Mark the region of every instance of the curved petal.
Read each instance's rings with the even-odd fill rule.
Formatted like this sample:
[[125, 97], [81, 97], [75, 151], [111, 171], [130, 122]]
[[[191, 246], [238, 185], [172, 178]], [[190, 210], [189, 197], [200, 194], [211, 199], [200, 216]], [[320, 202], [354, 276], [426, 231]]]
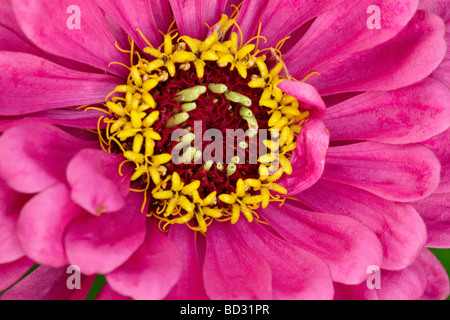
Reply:
[[[82, 0], [77, 1], [76, 5], [79, 11], [74, 11], [73, 0], [62, 0], [57, 2], [49, 0], [13, 0], [14, 11], [22, 30], [31, 41], [43, 50], [59, 56], [81, 62], [112, 73], [126, 77], [128, 72], [123, 67], [116, 65], [108, 66], [110, 62], [115, 61], [127, 64], [128, 58], [114, 46], [115, 40], [110, 32], [101, 12], [94, 1]], [[80, 24], [78, 28], [69, 28], [78, 14]]]
[[302, 109], [308, 110], [313, 118], [320, 118], [324, 115], [326, 110], [326, 106], [320, 95], [316, 89], [312, 86], [306, 83], [298, 81], [282, 81], [278, 86], [282, 91], [294, 97], [299, 101], [301, 110]]
[[169, 234], [169, 239], [173, 242], [180, 252], [183, 263], [183, 269], [179, 280], [172, 289], [165, 299], [172, 300], [203, 300], [208, 299], [204, 288], [202, 274], [197, 253], [196, 234], [184, 225], [174, 225], [170, 227]]
[[[333, 61], [329, 61], [317, 66], [313, 66], [313, 70], [320, 73], [320, 76], [311, 77], [308, 82], [317, 88], [322, 95], [328, 95], [343, 92], [378, 90], [392, 90], [413, 84], [426, 78], [442, 62], [447, 50], [444, 35], [445, 27], [441, 19], [433, 14], [419, 10], [405, 28], [390, 40], [370, 49], [350, 54]], [[291, 73], [298, 79], [305, 77], [308, 73]]]
[[288, 190], [288, 195], [296, 194], [306, 189], [315, 183], [319, 179], [323, 172], [325, 164], [325, 154], [326, 154], [329, 142], [329, 135], [322, 121], [318, 120], [311, 120], [306, 123], [297, 138], [297, 147], [294, 151], [290, 160], [293, 168], [293, 173], [290, 175], [285, 175], [279, 180], [277, 182]]
[[77, 138], [55, 127], [45, 123], [31, 120], [25, 120], [4, 132], [0, 138], [0, 148], [2, 151], [2, 157], [0, 157], [0, 175], [9, 186], [15, 190], [24, 193], [34, 193], [39, 192], [59, 182], [65, 182], [66, 167], [73, 156], [81, 149], [95, 146], [97, 142], [82, 140]]
[[450, 128], [444, 132], [428, 140], [421, 143], [433, 151], [438, 158], [440, 162], [441, 166], [441, 172], [440, 183], [438, 187], [434, 192], [437, 193], [450, 193], [450, 137]]
[[381, 270], [381, 289], [377, 292], [379, 300], [410, 300], [417, 299], [423, 294], [427, 284], [427, 279], [425, 271], [420, 262], [416, 260], [415, 262], [406, 268], [398, 271]]
[[112, 271], [123, 263], [137, 250], [144, 240], [145, 234], [145, 224], [146, 216], [140, 211], [143, 201], [143, 197], [142, 193], [130, 193], [126, 200], [126, 205], [122, 210], [110, 213], [106, 213], [98, 217], [87, 214], [81, 215], [70, 224], [67, 228], [65, 239], [66, 254], [70, 263], [79, 266], [83, 273], [89, 275], [98, 273], [105, 274]]
[[186, 35], [203, 41], [208, 31], [205, 23], [211, 26], [218, 22], [222, 13], [224, 12], [226, 1], [222, 0], [169, 0], [175, 18], [180, 35]]
[[425, 271], [427, 279], [427, 285], [423, 294], [420, 298], [422, 300], [443, 300], [447, 298], [450, 293], [450, 289], [449, 278], [444, 267], [443, 267], [438, 259], [427, 249], [423, 249], [418, 259]]
[[325, 179], [351, 185], [373, 193], [383, 198], [394, 201], [405, 202], [418, 200], [431, 194], [439, 184], [440, 166], [438, 159], [430, 150], [420, 145], [408, 145], [404, 146], [392, 145], [370, 142], [363, 142], [350, 145], [329, 148], [324, 172], [322, 176]]
[[[390, 39], [403, 29], [416, 11], [419, 0], [410, 0], [399, 2], [395, 0], [363, 0], [359, 1], [345, 1], [335, 8], [319, 16], [313, 23], [306, 33], [289, 51], [283, 58], [292, 74], [306, 74], [317, 66], [328, 61], [335, 61], [352, 53], [372, 48]], [[370, 16], [367, 11], [372, 6], [377, 6], [380, 11], [380, 29], [370, 29], [367, 24]], [[298, 58], [300, 52], [301, 59]]]
[[53, 267], [60, 267], [68, 264], [64, 244], [64, 235], [67, 225], [76, 217], [81, 213], [81, 209], [72, 202], [70, 198], [70, 192], [67, 186], [63, 184], [58, 184], [47, 189], [36, 195], [28, 201], [22, 209], [20, 215], [18, 222], [18, 236], [21, 242], [22, 246], [28, 257], [40, 264]]
[[109, 154], [101, 150], [85, 149], [79, 152], [70, 162], [67, 168], [67, 178], [68, 182], [71, 187], [71, 196], [72, 200], [93, 215], [100, 215], [106, 212], [113, 212], [122, 209], [125, 205], [125, 197], [129, 194], [131, 169], [132, 168], [128, 167], [128, 174], [121, 176], [118, 169], [123, 159], [122, 155]]
[[439, 81], [429, 78], [415, 85], [393, 91], [373, 92], [366, 92], [329, 108], [323, 120], [331, 136], [331, 140], [368, 140], [387, 143], [404, 144], [419, 142], [430, 138], [446, 130], [450, 124], [450, 89]]
[[17, 223], [19, 216], [19, 212], [28, 199], [28, 197], [22, 194], [18, 193], [11, 189], [0, 179], [0, 264], [12, 262], [20, 258], [24, 255], [24, 252], [17, 235]]
[[149, 45], [144, 40], [136, 29], [139, 28], [141, 31], [154, 47], [158, 47], [162, 42], [163, 40], [159, 32], [152, 13], [153, 9], [150, 0], [115, 0], [111, 1], [107, 0], [95, 0], [96, 3], [119, 24], [122, 28], [135, 42], [142, 50]]
[[419, 201], [411, 203], [426, 222], [428, 237], [426, 246], [434, 248], [450, 248], [450, 193], [445, 193], [441, 194], [433, 194]]
[[84, 300], [96, 276], [87, 277], [81, 274], [80, 277], [80, 289], [69, 289], [67, 285], [71, 272], [70, 273], [66, 267], [58, 268], [53, 268], [45, 266], [40, 266], [21, 281], [3, 294], [0, 298], [0, 300]]
[[154, 220], [147, 229], [145, 240], [135, 253], [121, 266], [112, 272], [106, 275], [107, 283], [117, 292], [123, 295], [132, 297], [133, 299], [144, 300], [163, 299], [173, 287], [180, 277], [182, 269], [182, 262], [180, 254], [175, 245], [159, 230]]
[[360, 189], [336, 182], [319, 180], [316, 184], [295, 196], [302, 202], [311, 208], [320, 212], [339, 213], [355, 219], [367, 226], [378, 236], [383, 248], [383, 263], [379, 266], [385, 269], [396, 270], [404, 268], [414, 262], [427, 241], [427, 229], [421, 217], [411, 205], [391, 202]]
[[266, 209], [260, 210], [262, 219], [266, 221], [287, 240], [319, 257], [329, 265], [333, 281], [349, 284], [355, 284], [359, 283], [367, 278], [367, 267], [373, 265], [380, 265], [382, 260], [382, 249], [379, 241], [375, 234], [362, 224], [346, 216], [307, 211], [285, 204], [280, 208], [278, 205], [270, 204]]
[[214, 300], [245, 300], [272, 299], [272, 274], [269, 266], [262, 258], [246, 245], [242, 237], [228, 225], [221, 223], [214, 223], [208, 227], [206, 255], [203, 267], [203, 274], [205, 289], [209, 297]]
[[8, 288], [19, 280], [35, 263], [27, 257], [23, 257], [19, 259], [12, 261], [8, 263], [0, 264], [0, 292]]
[[321, 300], [325, 299], [330, 300], [333, 296], [333, 284], [327, 264], [316, 256], [275, 236], [256, 223], [249, 223], [241, 219], [234, 227], [243, 237], [248, 246], [257, 252], [269, 265], [272, 271], [272, 282], [273, 298], [277, 300]]
[[[297, 1], [275, 0], [248, 0], [243, 2], [238, 16], [237, 21], [244, 34], [244, 40], [247, 41], [257, 33], [259, 23], [261, 22], [261, 34], [268, 40], [264, 47], [275, 47], [278, 42], [284, 38], [290, 35], [299, 27], [310, 20], [338, 5], [343, 0], [305, 0]], [[283, 20], [282, 24], [278, 23]]]
[[118, 85], [122, 83], [118, 78], [109, 75], [93, 74], [71, 70], [60, 66], [41, 58], [29, 54], [14, 52], [0, 52], [0, 67], [4, 72], [0, 82], [5, 91], [0, 98], [1, 107], [0, 115], [20, 115], [44, 110], [104, 102], [105, 97]]

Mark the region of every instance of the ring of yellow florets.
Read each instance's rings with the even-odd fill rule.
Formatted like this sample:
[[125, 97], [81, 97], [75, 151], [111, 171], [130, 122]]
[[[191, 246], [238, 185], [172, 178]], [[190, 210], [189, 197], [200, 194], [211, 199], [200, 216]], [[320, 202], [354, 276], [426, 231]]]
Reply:
[[[185, 36], [177, 37], [175, 30], [165, 35], [164, 42], [158, 49], [150, 45], [143, 50], [153, 59], [144, 58], [132, 48], [129, 52], [131, 56], [130, 72], [126, 84], [118, 86], [107, 98], [105, 105], [111, 117], [103, 119], [107, 125], [106, 133], [99, 130], [100, 141], [105, 152], [122, 152], [126, 162], [134, 162], [135, 170], [130, 181], [142, 182], [143, 189], [130, 189], [150, 194], [154, 205], [153, 210], [146, 215], [158, 217], [164, 224], [163, 230], [169, 224], [187, 224], [191, 229], [205, 233], [209, 224], [215, 220], [237, 222], [242, 213], [249, 222], [260, 219], [255, 211], [260, 207], [264, 208], [272, 201], [283, 201], [279, 194], [287, 194], [286, 189], [275, 183], [284, 174], [291, 174], [290, 152], [296, 148], [296, 135], [300, 132], [302, 124], [308, 119], [309, 113], [300, 109], [298, 100], [282, 91], [276, 86], [286, 78], [278, 75], [286, 67], [273, 48], [270, 49], [276, 64], [271, 70], [267, 67], [265, 55], [250, 41], [261, 38], [257, 36], [245, 44], [239, 44], [237, 34], [233, 32], [228, 41], [221, 41], [227, 31], [235, 22], [225, 16], [213, 27], [214, 32], [203, 41]], [[248, 83], [249, 88], [259, 89], [262, 93], [258, 105], [267, 111], [269, 130], [278, 141], [268, 140], [263, 142], [269, 150], [280, 150], [276, 154], [271, 151], [258, 159], [258, 178], [238, 179], [233, 192], [224, 194], [211, 193], [202, 195], [198, 191], [202, 184], [200, 180], [184, 181], [175, 170], [168, 172], [167, 165], [172, 159], [171, 153], [155, 153], [155, 145], [162, 138], [157, 129], [161, 119], [157, 103], [150, 92], [162, 86], [180, 70], [186, 71], [193, 67], [198, 78], [204, 78], [205, 67], [214, 62], [220, 68], [228, 67], [230, 71], [237, 70], [242, 79], [247, 79], [250, 70], [252, 75]], [[252, 104], [247, 97], [228, 90], [225, 84], [214, 83], [207, 87], [197, 86], [180, 90], [176, 100], [183, 103], [181, 112], [174, 112], [169, 119], [165, 121], [165, 127], [181, 126], [189, 117], [189, 112], [195, 112], [195, 100], [207, 90], [225, 95], [226, 99], [242, 105], [238, 111], [251, 129], [258, 130], [258, 124], [248, 106]], [[225, 170], [223, 164], [206, 162], [203, 167], [207, 172], [213, 166], [220, 170]], [[233, 175], [237, 167], [232, 164], [226, 167], [228, 175]], [[193, 161], [197, 150], [186, 156]], [[108, 98], [114, 93], [121, 93], [120, 97]], [[275, 197], [272, 192], [279, 193]]]

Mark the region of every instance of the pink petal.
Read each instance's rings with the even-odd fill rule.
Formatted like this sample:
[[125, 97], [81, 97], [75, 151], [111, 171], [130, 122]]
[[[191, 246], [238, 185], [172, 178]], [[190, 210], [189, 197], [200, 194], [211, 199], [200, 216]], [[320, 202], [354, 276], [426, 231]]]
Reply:
[[163, 299], [177, 282], [180, 277], [182, 269], [182, 262], [180, 254], [176, 247], [157, 227], [157, 223], [153, 220], [148, 228], [145, 240], [135, 253], [121, 266], [112, 272], [106, 275], [107, 283], [117, 292], [123, 295], [132, 297], [133, 299], [144, 300]]
[[0, 52], [0, 67], [4, 72], [0, 82], [5, 91], [0, 98], [1, 107], [0, 115], [21, 115], [38, 111], [66, 107], [70, 107], [103, 102], [106, 96], [118, 85], [122, 83], [118, 78], [112, 76], [74, 71], [57, 65], [41, 58], [24, 53], [10, 52]]
[[131, 298], [126, 297], [116, 292], [112, 289], [108, 283], [107, 282], [96, 297], [95, 300], [131, 300]]
[[170, 24], [172, 23], [173, 19], [172, 13], [169, 0], [150, 0], [151, 2], [152, 11], [154, 19], [157, 25], [158, 29], [164, 32], [168, 32]]
[[[416, 260], [412, 265], [398, 271], [388, 271], [381, 268], [380, 275], [380, 289], [374, 288], [369, 289], [368, 285], [371, 281], [373, 286], [373, 280], [369, 278], [368, 280], [358, 285], [349, 285], [335, 284], [335, 299], [366, 300], [411, 300], [418, 299], [424, 292], [427, 282], [426, 274], [421, 264]], [[368, 276], [372, 274], [368, 272]]]
[[393, 271], [381, 270], [381, 289], [377, 292], [379, 300], [409, 300], [418, 299], [424, 292], [427, 283], [427, 279], [425, 271], [422, 265], [417, 261], [413, 263], [413, 264], [406, 268], [398, 271]]
[[0, 139], [0, 148], [2, 151], [2, 157], [0, 157], [0, 175], [8, 185], [15, 190], [24, 193], [35, 193], [43, 190], [59, 182], [65, 182], [65, 173], [67, 165], [71, 159], [79, 150], [96, 145], [96, 142], [78, 139], [60, 129], [47, 124], [36, 121], [29, 120], [25, 120], [4, 132]]
[[316, 184], [296, 196], [303, 203], [311, 208], [320, 212], [338, 213], [356, 219], [368, 227], [378, 236], [383, 248], [383, 261], [381, 265], [383, 269], [397, 270], [404, 268], [414, 262], [422, 249], [427, 239], [427, 229], [421, 217], [411, 205], [391, 202], [363, 190], [335, 182], [319, 180]]
[[81, 209], [72, 202], [70, 198], [70, 192], [67, 186], [63, 184], [58, 184], [47, 189], [36, 195], [28, 201], [22, 209], [18, 223], [18, 236], [24, 250], [29, 257], [38, 263], [53, 267], [60, 267], [68, 264], [64, 246], [63, 238], [68, 224], [81, 213]]
[[441, 166], [441, 172], [440, 183], [438, 187], [435, 191], [435, 193], [450, 193], [450, 137], [450, 129], [447, 129], [446, 131], [422, 143], [428, 148], [432, 150], [438, 158], [440, 162]]
[[322, 121], [318, 120], [311, 120], [306, 123], [299, 135], [297, 139], [297, 147], [293, 152], [292, 157], [290, 160], [293, 168], [293, 172], [290, 176], [285, 174], [280, 180], [276, 182], [288, 189], [288, 194], [291, 195], [296, 194], [306, 189], [315, 183], [321, 177], [325, 164], [325, 154], [326, 154], [329, 142], [329, 135]]
[[[399, 1], [373, 0], [363, 0], [359, 1], [343, 1], [335, 8], [319, 16], [310, 27], [307, 32], [290, 50], [283, 59], [293, 74], [301, 74], [306, 76], [310, 70], [314, 70], [320, 64], [341, 59], [349, 54], [372, 48], [390, 39], [403, 29], [416, 12], [418, 0]], [[368, 8], [373, 5], [379, 6], [381, 12], [380, 19], [381, 29], [368, 29], [367, 22], [370, 16], [367, 12]], [[297, 59], [300, 51], [302, 59]]]
[[20, 259], [3, 264], [0, 264], [0, 292], [6, 289], [18, 281], [35, 263], [27, 257], [22, 257]]
[[121, 172], [129, 172], [124, 176], [120, 176], [119, 171], [119, 166], [124, 159], [122, 155], [109, 154], [101, 150], [83, 149], [72, 159], [67, 168], [67, 180], [71, 187], [71, 196], [72, 200], [93, 215], [100, 215], [106, 212], [113, 212], [122, 209], [125, 205], [125, 197], [129, 194], [130, 184], [131, 167]]
[[433, 194], [421, 200], [412, 203], [412, 204], [422, 217], [427, 227], [428, 238], [427, 243], [427, 247], [438, 248], [450, 248], [450, 193], [444, 193], [442, 194]]
[[[103, 112], [91, 109], [84, 112], [74, 109], [52, 109], [29, 114], [27, 114], [27, 119], [33, 118], [40, 122], [44, 122], [55, 125], [84, 129], [97, 129], [97, 125], [102, 129], [106, 128], [106, 123], [98, 123], [99, 118], [106, 115]], [[23, 119], [23, 116], [13, 116], [9, 117], [0, 117], [0, 132], [4, 131], [13, 126], [18, 122]]]
[[316, 256], [277, 237], [270, 233], [258, 223], [249, 223], [241, 219], [235, 226], [237, 232], [241, 234], [248, 246], [256, 251], [269, 265], [272, 271], [272, 282], [273, 298], [279, 300], [299, 300], [303, 299], [310, 300], [332, 299], [333, 295], [333, 284], [327, 264]]
[[427, 279], [427, 285], [423, 294], [420, 298], [422, 300], [444, 300], [449, 296], [450, 292], [449, 278], [444, 268], [436, 257], [427, 249], [423, 249], [423, 250], [418, 259], [425, 271]]
[[266, 261], [245, 244], [244, 240], [240, 234], [234, 230], [232, 226], [222, 223], [214, 223], [208, 227], [206, 255], [203, 267], [203, 273], [205, 289], [209, 297], [214, 300], [247, 300], [272, 299], [272, 276], [270, 268]]
[[17, 236], [17, 222], [20, 210], [28, 199], [28, 197], [22, 194], [16, 192], [11, 189], [0, 179], [0, 264], [14, 261], [20, 258], [24, 255], [24, 252]]
[[330, 268], [333, 281], [349, 284], [356, 284], [366, 279], [366, 271], [368, 266], [381, 264], [382, 258], [382, 249], [379, 241], [375, 234], [362, 224], [346, 216], [306, 211], [285, 203], [281, 208], [277, 205], [270, 204], [268, 208], [260, 211], [262, 219], [266, 221], [284, 238], [295, 245], [308, 251], [326, 262]]
[[415, 85], [393, 91], [373, 92], [367, 92], [328, 108], [327, 112], [323, 119], [333, 141], [340, 140], [367, 140], [398, 144], [405, 144], [423, 141], [446, 130], [450, 124], [450, 89], [438, 81], [429, 78]]
[[145, 234], [145, 225], [146, 215], [140, 212], [143, 201], [143, 197], [142, 193], [133, 192], [126, 198], [126, 205], [122, 210], [110, 213], [105, 213], [99, 217], [86, 214], [80, 216], [76, 219], [68, 226], [65, 237], [65, 244], [67, 256], [70, 263], [79, 266], [83, 273], [89, 275], [98, 273], [105, 274], [115, 269], [127, 260], [138, 248], [144, 240]]
[[105, 0], [96, 0], [96, 3], [118, 23], [122, 28], [135, 42], [141, 50], [148, 45], [136, 30], [138, 28], [154, 47], [158, 47], [163, 41], [161, 34], [158, 31], [157, 25], [152, 13], [153, 9], [150, 1], [144, 0], [115, 0], [111, 1]]
[[297, 81], [282, 81], [278, 86], [282, 91], [298, 99], [301, 109], [308, 110], [313, 118], [320, 118], [324, 115], [326, 110], [326, 106], [317, 90], [312, 86], [306, 83]]
[[185, 35], [202, 40], [204, 39], [208, 31], [205, 23], [207, 23], [210, 27], [220, 20], [221, 14], [224, 12], [226, 1], [222, 0], [169, 0], [170, 4], [180, 33], [180, 35]]
[[179, 281], [175, 285], [165, 299], [172, 300], [203, 300], [208, 299], [203, 284], [202, 272], [199, 263], [197, 252], [196, 237], [196, 233], [191, 230], [184, 225], [174, 225], [170, 227], [169, 238], [179, 250], [183, 263], [183, 267]]
[[45, 266], [40, 266], [21, 281], [2, 295], [0, 300], [84, 300], [96, 276], [87, 277], [83, 275], [80, 275], [80, 289], [69, 289], [67, 285], [68, 279], [73, 273], [65, 267], [59, 268], [52, 268]]
[[80, 10], [80, 29], [69, 29], [68, 24], [72, 22], [71, 18], [76, 14], [72, 11], [66, 12], [74, 1], [64, 0], [56, 2], [49, 0], [13, 0], [14, 11], [22, 30], [32, 42], [42, 49], [55, 55], [82, 62], [100, 69], [125, 77], [127, 76], [127, 70], [121, 66], [115, 65], [108, 66], [110, 62], [115, 61], [127, 64], [128, 59], [125, 54], [117, 50], [114, 45], [115, 39], [111, 34], [100, 10], [93, 1], [85, 0], [79, 0], [76, 4]]
[[[423, 11], [418, 11], [405, 28], [389, 41], [370, 49], [354, 53], [334, 61], [329, 61], [314, 67], [314, 71], [320, 72], [320, 76], [314, 76], [308, 79], [308, 83], [316, 87], [322, 95], [328, 95], [343, 92], [378, 90], [392, 90], [413, 84], [425, 78], [440, 64], [446, 53], [446, 44], [443, 38], [444, 32], [444, 25], [441, 18]], [[305, 77], [308, 73], [293, 73], [294, 76], [300, 79]]]
[[436, 188], [439, 182], [440, 166], [438, 159], [430, 150], [420, 145], [409, 145], [405, 146], [391, 145], [372, 142], [364, 142], [354, 144], [329, 148], [324, 172], [322, 178], [350, 185], [363, 189], [388, 200], [403, 202], [418, 200], [431, 194]]

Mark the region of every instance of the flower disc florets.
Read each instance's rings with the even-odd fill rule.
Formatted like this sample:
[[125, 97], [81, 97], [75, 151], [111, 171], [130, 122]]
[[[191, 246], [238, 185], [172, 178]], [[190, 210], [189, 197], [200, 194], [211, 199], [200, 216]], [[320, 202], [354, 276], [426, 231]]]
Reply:
[[[156, 217], [164, 224], [163, 229], [172, 224], [187, 224], [191, 229], [205, 233], [208, 225], [215, 220], [237, 222], [242, 213], [249, 222], [260, 219], [255, 211], [260, 207], [265, 208], [270, 201], [284, 201], [279, 196], [288, 192], [275, 182], [285, 174], [292, 174], [292, 168], [289, 160], [292, 152], [296, 147], [296, 135], [300, 132], [302, 124], [308, 120], [309, 113], [300, 109], [298, 100], [280, 90], [278, 84], [289, 76], [277, 48], [259, 49], [260, 34], [243, 44], [235, 32], [231, 33], [228, 40], [223, 40], [228, 30], [236, 22], [224, 15], [204, 41], [184, 36], [178, 37], [176, 30], [169, 31], [164, 37], [164, 42], [158, 49], [150, 45], [143, 50], [146, 56], [135, 50], [131, 41], [129, 76], [126, 84], [118, 86], [107, 98], [106, 105], [109, 117], [104, 119], [107, 129], [98, 131], [105, 152], [122, 153], [126, 162], [134, 163], [135, 170], [131, 178], [133, 185], [132, 191], [143, 192], [150, 200], [147, 215]], [[223, 137], [217, 148], [217, 136]], [[234, 134], [229, 143], [230, 132]]]

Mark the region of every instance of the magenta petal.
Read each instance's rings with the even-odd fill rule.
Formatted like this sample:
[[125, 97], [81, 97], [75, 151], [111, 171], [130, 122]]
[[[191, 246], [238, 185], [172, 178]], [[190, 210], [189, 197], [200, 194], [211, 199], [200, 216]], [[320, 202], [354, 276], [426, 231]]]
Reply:
[[29, 257], [38, 263], [53, 267], [60, 267], [68, 264], [64, 246], [64, 235], [67, 225], [77, 216], [81, 213], [81, 209], [72, 202], [70, 198], [70, 192], [67, 186], [63, 184], [58, 184], [47, 189], [36, 195], [28, 201], [22, 209], [18, 223], [18, 235], [24, 250]]
[[115, 40], [110, 32], [101, 12], [95, 2], [87, 0], [78, 0], [75, 5], [79, 7], [80, 21], [79, 29], [69, 29], [68, 24], [72, 22], [71, 17], [77, 14], [72, 11], [66, 12], [73, 2], [69, 0], [62, 0], [57, 2], [49, 0], [13, 0], [14, 12], [23, 31], [31, 41], [43, 50], [59, 56], [81, 62], [112, 73], [126, 77], [128, 71], [124, 68], [117, 65], [108, 66], [110, 62], [115, 61], [127, 64], [128, 59], [125, 54], [117, 50], [114, 44]]
[[95, 298], [95, 300], [131, 300], [131, 298], [127, 297], [124, 296], [114, 291], [108, 283], [106, 283], [99, 293]]
[[327, 264], [316, 256], [285, 241], [278, 238], [256, 223], [250, 223], [241, 219], [236, 226], [237, 230], [243, 237], [248, 246], [257, 252], [269, 265], [272, 271], [272, 282], [273, 298], [279, 300], [297, 300], [301, 299], [312, 300], [332, 299], [333, 295], [333, 284]]
[[183, 269], [179, 280], [172, 289], [165, 299], [172, 300], [201, 300], [208, 299], [203, 285], [202, 272], [199, 263], [197, 252], [196, 233], [191, 230], [184, 225], [174, 225], [170, 227], [169, 238], [173, 242], [180, 252], [183, 264]]
[[427, 284], [427, 279], [425, 271], [423, 267], [418, 260], [411, 265], [404, 269], [396, 271], [381, 270], [381, 289], [377, 292], [379, 300], [409, 300], [418, 299], [423, 293]]
[[20, 279], [35, 263], [27, 257], [22, 257], [20, 259], [3, 264], [0, 264], [0, 292], [6, 289]]
[[226, 1], [222, 0], [169, 0], [179, 31], [180, 31], [180, 35], [186, 35], [195, 38], [203, 40], [208, 32], [208, 29], [205, 24], [206, 22], [210, 27], [220, 20], [220, 15], [224, 12]]
[[78, 139], [62, 130], [47, 124], [36, 121], [29, 120], [25, 120], [4, 132], [0, 139], [0, 148], [2, 151], [2, 157], [0, 157], [0, 175], [9, 186], [17, 191], [25, 193], [35, 193], [43, 190], [59, 182], [65, 182], [65, 173], [67, 165], [71, 159], [79, 150], [96, 145], [96, 142]]
[[112, 1], [108, 0], [96, 0], [96, 3], [118, 23], [129, 36], [134, 40], [138, 47], [142, 49], [148, 45], [136, 30], [138, 28], [154, 47], [158, 47], [161, 43], [163, 39], [157, 28], [156, 22], [154, 19], [152, 11], [153, 7], [150, 3], [150, 1], [134, 0], [116, 0]]
[[272, 299], [272, 276], [270, 268], [266, 261], [246, 245], [242, 237], [231, 225], [220, 223], [214, 223], [208, 227], [206, 255], [203, 267], [203, 273], [205, 289], [209, 297], [214, 300], [245, 300]]
[[[306, 74], [317, 66], [327, 61], [337, 60], [352, 53], [372, 48], [390, 39], [403, 29], [416, 12], [418, 0], [409, 0], [400, 2], [381, 0], [362, 0], [360, 1], [343, 1], [340, 5], [318, 17], [305, 34], [290, 50], [283, 59], [293, 74]], [[365, 12], [373, 5], [379, 6], [381, 14], [380, 18], [381, 29], [368, 29], [366, 20], [371, 16]]]
[[282, 235], [285, 239], [317, 256], [327, 263], [331, 271], [331, 275], [334, 281], [349, 284], [356, 284], [366, 279], [367, 275], [366, 271], [368, 266], [381, 264], [382, 258], [382, 249], [379, 241], [375, 234], [362, 224], [346, 216], [306, 211], [285, 203], [280, 209], [279, 205], [270, 204], [268, 208], [260, 211], [264, 220], [268, 221], [271, 226]]
[[72, 159], [67, 168], [67, 180], [71, 187], [71, 196], [72, 200], [93, 215], [99, 215], [105, 212], [113, 212], [119, 210], [125, 206], [125, 197], [129, 194], [131, 170], [128, 170], [130, 174], [124, 176], [120, 176], [118, 169], [121, 162], [123, 162], [123, 155], [117, 155], [109, 154], [101, 150], [85, 149], [81, 151]]
[[0, 82], [5, 91], [0, 98], [1, 107], [0, 115], [20, 115], [50, 109], [78, 106], [100, 102], [104, 102], [105, 97], [118, 85], [122, 83], [118, 78], [107, 75], [86, 73], [72, 70], [62, 67], [46, 60], [29, 54], [13, 52], [0, 52], [0, 68], [5, 71], [2, 76]]
[[372, 142], [363, 142], [350, 145], [329, 148], [324, 172], [322, 176], [325, 179], [351, 185], [373, 193], [388, 200], [403, 202], [418, 200], [429, 195], [435, 190], [439, 183], [440, 165], [435, 155], [428, 149], [420, 145], [409, 145], [405, 146], [391, 145]]
[[169, 238], [158, 229], [156, 221], [152, 221], [147, 229], [145, 240], [135, 253], [121, 266], [105, 276], [110, 286], [117, 292], [123, 295], [132, 297], [137, 300], [146, 300], [163, 299], [170, 291], [180, 277], [182, 269], [182, 261], [179, 251]]
[[423, 249], [423, 250], [418, 259], [425, 271], [427, 279], [427, 285], [423, 294], [419, 299], [428, 300], [443, 300], [447, 298], [450, 294], [450, 290], [449, 279], [445, 269], [441, 264], [439, 260], [427, 249]]
[[326, 110], [326, 106], [320, 95], [316, 89], [312, 86], [306, 83], [298, 81], [282, 81], [278, 86], [282, 91], [298, 99], [301, 108], [309, 111], [313, 118], [320, 118], [324, 115]]
[[428, 148], [432, 150], [438, 158], [440, 162], [441, 166], [441, 172], [440, 183], [438, 187], [434, 192], [437, 193], [450, 193], [450, 147], [450, 129], [447, 129], [446, 131], [422, 143]]
[[300, 200], [309, 207], [320, 212], [339, 213], [355, 219], [367, 226], [378, 236], [383, 248], [383, 261], [381, 265], [382, 269], [398, 270], [406, 267], [415, 261], [427, 239], [427, 229], [421, 217], [411, 205], [392, 202], [376, 196], [366, 191], [343, 184], [329, 181], [319, 180], [316, 184], [296, 196]]
[[28, 197], [22, 194], [16, 192], [11, 189], [0, 179], [0, 264], [17, 260], [24, 255], [24, 252], [17, 235], [17, 222], [19, 217], [19, 213], [22, 207], [28, 199]]
[[434, 248], [450, 248], [450, 193], [444, 193], [442, 194], [433, 194], [421, 200], [412, 203], [412, 204], [426, 222], [428, 237], [426, 246]]
[[288, 190], [288, 194], [291, 195], [296, 194], [306, 189], [312, 185], [321, 177], [325, 164], [325, 154], [326, 154], [329, 142], [329, 135], [322, 121], [318, 120], [311, 120], [306, 123], [299, 135], [297, 139], [297, 147], [293, 152], [292, 158], [290, 159], [293, 169], [293, 173], [290, 175], [285, 175], [277, 182]]
[[[277, 42], [290, 35], [299, 27], [310, 20], [338, 5], [343, 0], [313, 0], [293, 1], [271, 0], [248, 0], [243, 2], [237, 21], [243, 32], [246, 41], [257, 33], [259, 22], [263, 23], [262, 24], [261, 34], [267, 38], [267, 42], [266, 47], [275, 47]], [[282, 24], [278, 23], [283, 20]]]
[[145, 236], [145, 225], [146, 215], [140, 212], [143, 201], [143, 197], [142, 193], [130, 193], [126, 200], [126, 205], [122, 210], [110, 213], [105, 213], [99, 217], [86, 214], [80, 216], [69, 225], [66, 232], [65, 241], [66, 251], [69, 262], [79, 266], [83, 273], [89, 275], [97, 273], [104, 274], [110, 272], [122, 264], [133, 254], [143, 241]]
[[[336, 93], [375, 90], [392, 90], [413, 84], [427, 77], [441, 62], [445, 55], [447, 46], [443, 37], [445, 28], [441, 18], [423, 11], [418, 11], [405, 28], [392, 39], [371, 49], [351, 54], [335, 61], [329, 61], [317, 66], [313, 70], [319, 72], [320, 76], [316, 75], [308, 79], [308, 83], [316, 87], [322, 95], [328, 95]], [[300, 79], [306, 76], [306, 73], [294, 74], [292, 75]]]
[[332, 141], [339, 140], [368, 140], [387, 143], [405, 144], [423, 141], [446, 130], [450, 124], [450, 91], [447, 86], [438, 81], [429, 78], [415, 85], [393, 91], [373, 92], [367, 92], [328, 108], [323, 120], [330, 133]]
[[21, 281], [2, 295], [0, 300], [84, 300], [96, 276], [87, 277], [83, 275], [80, 276], [80, 289], [69, 289], [67, 285], [68, 279], [73, 273], [65, 267], [59, 268], [52, 268], [45, 266], [40, 266]]
[[[373, 288], [369, 289], [369, 284], [374, 285], [374, 280], [370, 279], [357, 285], [349, 285], [335, 284], [335, 299], [366, 300], [414, 300], [419, 298], [423, 293], [427, 284], [427, 278], [424, 269], [420, 263], [416, 260], [413, 264], [403, 269], [396, 271], [380, 270], [379, 278], [380, 282], [380, 288]], [[368, 276], [374, 273], [369, 272]]]

